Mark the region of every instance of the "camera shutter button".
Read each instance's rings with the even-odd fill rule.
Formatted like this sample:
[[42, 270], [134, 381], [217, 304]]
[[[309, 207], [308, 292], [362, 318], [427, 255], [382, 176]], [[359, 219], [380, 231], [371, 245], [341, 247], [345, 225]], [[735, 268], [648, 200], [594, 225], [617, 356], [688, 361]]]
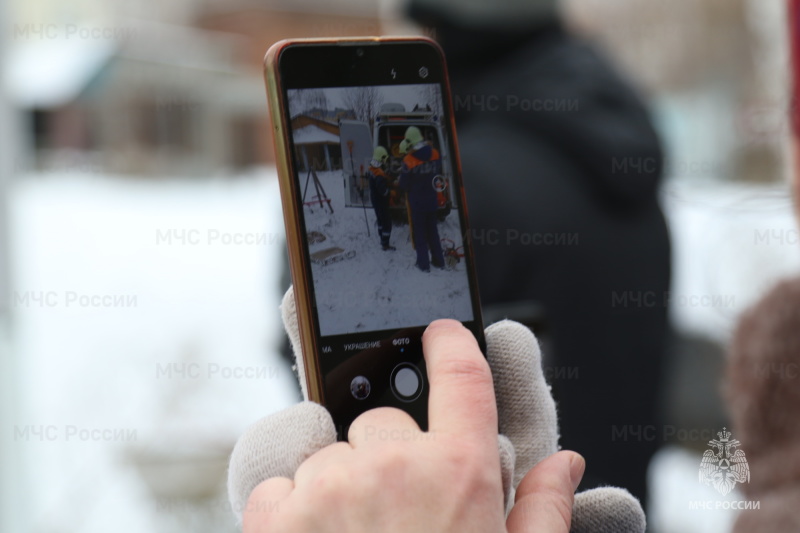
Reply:
[[422, 379], [420, 371], [413, 365], [409, 363], [400, 363], [392, 372], [390, 380], [391, 387], [393, 392], [398, 399], [405, 402], [409, 402], [418, 398], [422, 390]]

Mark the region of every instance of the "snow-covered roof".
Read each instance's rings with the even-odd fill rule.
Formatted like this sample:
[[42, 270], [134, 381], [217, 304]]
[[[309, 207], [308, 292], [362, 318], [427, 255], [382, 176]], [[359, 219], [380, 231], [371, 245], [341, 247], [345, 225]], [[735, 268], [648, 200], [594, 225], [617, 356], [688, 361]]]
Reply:
[[[0, 79], [5, 78], [5, 87], [13, 104], [23, 108], [55, 108], [74, 100], [108, 62], [119, 57], [131, 60], [184, 69], [193, 69], [212, 74], [221, 73], [232, 90], [243, 84], [247, 87], [255, 86], [255, 76], [250, 76], [245, 68], [238, 66], [234, 59], [246, 42], [240, 37], [226, 33], [136, 19], [125, 19], [121, 26], [107, 27], [100, 25], [70, 26], [63, 32], [46, 39], [19, 39], [9, 45], [7, 63], [0, 63]], [[236, 102], [241, 100], [240, 95], [227, 90], [214, 96], [217, 101], [221, 98]], [[93, 31], [100, 37], [86, 39], [82, 33], [72, 34], [73, 29]], [[44, 31], [50, 31], [49, 25]]]
[[326, 131], [315, 125], [311, 124], [295, 130], [293, 132], [294, 144], [307, 144], [328, 143], [339, 144], [339, 136]]
[[6, 77], [6, 87], [11, 101], [18, 106], [26, 108], [48, 108], [60, 106], [74, 99], [86, 86], [88, 82], [110, 58], [117, 48], [113, 42], [94, 39], [75, 39], [44, 40], [21, 44], [10, 49], [5, 73]]

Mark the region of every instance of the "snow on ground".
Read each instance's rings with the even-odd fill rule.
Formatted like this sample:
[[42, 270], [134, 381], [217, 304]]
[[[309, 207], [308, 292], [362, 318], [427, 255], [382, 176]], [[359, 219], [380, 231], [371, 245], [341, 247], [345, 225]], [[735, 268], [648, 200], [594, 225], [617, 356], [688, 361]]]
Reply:
[[[136, 179], [70, 174], [19, 176], [11, 193], [14, 336], [19, 404], [14, 439], [24, 478], [19, 488], [28, 507], [22, 512], [32, 531], [157, 531], [171, 512], [170, 502], [155, 502], [131, 461], [132, 452], [143, 449], [171, 453], [178, 457], [224, 458], [238, 435], [254, 420], [296, 402], [298, 390], [291, 371], [276, 355], [282, 333], [278, 311], [278, 277], [284, 246], [280, 203], [274, 170], [232, 180]], [[225, 528], [217, 524], [216, 531], [232, 530], [231, 513], [222, 495], [213, 509]], [[211, 520], [205, 528], [183, 528], [198, 531], [214, 529]]]
[[[356, 255], [352, 258], [325, 265], [312, 264], [312, 274], [318, 301], [321, 333], [328, 335], [426, 325], [437, 318], [453, 318], [463, 321], [473, 320], [467, 273], [463, 262], [458, 263], [454, 270], [440, 270], [433, 268], [427, 274], [415, 268], [416, 254], [412, 247], [408, 225], [395, 225], [392, 230], [391, 243], [397, 251], [382, 251], [378, 237], [375, 214], [373, 208], [345, 207], [345, 193], [341, 171], [319, 172], [318, 176], [333, 206], [333, 213], [313, 205], [314, 213], [307, 206], [305, 210], [307, 230], [319, 232], [326, 236], [326, 240], [311, 246], [311, 253], [335, 246]], [[463, 246], [457, 212], [453, 211], [439, 226], [440, 237], [454, 242], [456, 247]]]
[[648, 521], [651, 531], [658, 533], [725, 533], [731, 531], [739, 511], [735, 509], [738, 503], [731, 506], [731, 502], [749, 501], [737, 488], [724, 497], [712, 487], [699, 482], [699, 471], [703, 452], [689, 450], [675, 446], [667, 446], [660, 450], [651, 461], [648, 474], [651, 491], [648, 509]]
[[713, 182], [695, 183], [674, 180], [667, 183], [662, 194], [664, 210], [669, 224], [673, 247], [673, 272], [670, 313], [674, 325], [681, 333], [696, 335], [719, 342], [723, 346], [728, 343], [741, 313], [763, 296], [766, 291], [780, 279], [800, 274], [800, 235], [788, 185], [758, 185]]
[[[251, 421], [296, 401], [294, 379], [277, 358], [274, 347], [281, 335], [277, 310], [279, 268], [283, 252], [281, 211], [274, 171], [232, 181], [141, 180], [78, 175], [20, 176], [11, 194], [12, 261], [15, 290], [13, 336], [19, 408], [12, 435], [23, 476], [17, 489], [25, 508], [16, 510], [32, 531], [157, 531], [166, 512], [150, 496], [128, 458], [131, 447], [169, 448], [189, 452], [217, 442], [227, 444]], [[665, 192], [665, 207], [675, 250], [673, 293], [688, 299], [674, 298], [673, 317], [680, 331], [697, 333], [725, 342], [737, 314], [778, 278], [800, 272], [797, 229], [786, 188], [710, 184], [703, 186], [671, 182]], [[367, 273], [354, 269], [355, 259], [317, 269], [326, 282], [354, 288], [371, 278], [377, 298], [398, 300], [444, 288], [447, 302], [458, 313], [459, 296], [446, 293], [464, 276], [462, 264], [456, 272], [416, 273], [406, 227], [394, 227], [392, 240], [397, 252], [381, 252], [375, 232], [373, 212], [366, 210], [372, 236], [367, 238], [363, 209], [343, 207], [342, 175], [321, 174], [327, 192], [337, 200], [336, 218], [316, 210], [309, 220], [326, 234], [345, 229], [337, 244], [378, 260], [378, 267]], [[651, 523], [658, 532], [728, 532], [733, 512], [690, 510], [690, 501], [716, 498], [698, 484], [699, 455], [694, 451], [666, 450], [652, 463]], [[136, 297], [134, 306], [92, 307], [66, 298], [76, 296]], [[83, 440], [67, 430], [120, 430], [134, 440]], [[268, 371], [261, 379], [229, 378], [208, 371], [222, 367]], [[460, 243], [454, 212], [440, 228], [440, 235]], [[260, 234], [267, 238], [260, 243], [223, 243], [224, 236]], [[368, 315], [380, 316], [402, 307], [371, 305]], [[230, 518], [223, 497], [213, 508], [224, 521]], [[39, 428], [39, 437], [21, 433], [26, 427]], [[23, 297], [52, 294], [43, 302]]]

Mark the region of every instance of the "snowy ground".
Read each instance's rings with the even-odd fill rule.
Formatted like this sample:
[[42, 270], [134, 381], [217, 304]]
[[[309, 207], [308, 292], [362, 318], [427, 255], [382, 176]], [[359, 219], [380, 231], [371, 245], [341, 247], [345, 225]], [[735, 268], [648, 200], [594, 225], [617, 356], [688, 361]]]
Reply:
[[660, 450], [651, 461], [648, 478], [651, 489], [648, 521], [652, 533], [729, 533], [739, 511], [730, 508], [730, 502], [749, 501], [737, 488], [725, 496], [721, 496], [713, 487], [699, 483], [699, 469], [703, 453], [693, 450], [689, 450], [676, 446], [669, 446]]
[[[408, 225], [397, 225], [392, 229], [391, 243], [397, 250], [384, 252], [380, 246], [374, 210], [370, 208], [345, 207], [345, 193], [341, 171], [330, 171], [317, 174], [333, 206], [333, 212], [316, 207], [313, 213], [305, 208], [307, 230], [322, 233], [327, 239], [311, 246], [311, 253], [335, 246], [355, 254], [353, 258], [325, 265], [311, 264], [320, 313], [320, 327], [323, 335], [330, 335], [426, 325], [437, 318], [447, 317], [465, 321], [473, 320], [467, 273], [463, 262], [458, 263], [453, 270], [440, 270], [433, 268], [427, 274], [415, 268], [416, 254], [411, 245]], [[461, 247], [462, 241], [457, 212], [453, 211], [439, 226], [440, 237], [454, 242], [456, 247]]]
[[[670, 313], [673, 326], [679, 334], [705, 338], [727, 348], [740, 315], [780, 279], [800, 275], [800, 240], [789, 187], [785, 185], [754, 185], [709, 182], [703, 183], [673, 180], [667, 183], [662, 193], [664, 209], [671, 233], [673, 248], [673, 275]], [[735, 491], [724, 497], [697, 480], [702, 451], [670, 446], [661, 450], [650, 464], [649, 475], [651, 494], [648, 511], [651, 530], [655, 533], [728, 533], [738, 511], [724, 508], [726, 501], [746, 500], [740, 492]], [[710, 502], [712, 508], [693, 508], [698, 502]], [[719, 381], [706, 384], [710, 390], [719, 391]], [[709, 432], [722, 429], [708, 427]]]
[[[16, 353], [18, 414], [7, 434], [13, 437], [20, 473], [21, 531], [76, 532], [139, 531], [193, 530], [234, 531], [223, 492], [206, 506], [205, 524], [175, 525], [176, 515], [191, 509], [191, 502], [155, 496], [133, 462], [141, 452], [170, 457], [174, 464], [186, 463], [186, 470], [174, 472], [165, 465], [156, 465], [156, 477], [190, 491], [204, 481], [223, 489], [227, 456], [236, 438], [253, 420], [296, 402], [297, 389], [290, 371], [276, 355], [280, 336], [278, 278], [283, 248], [281, 208], [273, 170], [233, 180], [216, 181], [127, 179], [70, 174], [20, 177], [11, 192], [14, 336]], [[208, 466], [209, 472], [202, 481], [191, 477]], [[264, 240], [246, 243], [247, 234]]]
[[800, 235], [789, 188], [785, 185], [754, 185], [710, 182], [694, 183], [674, 180], [667, 183], [662, 192], [662, 202], [671, 234], [673, 249], [673, 274], [670, 303], [671, 320], [680, 333], [699, 336], [727, 346], [741, 313], [754, 303], [780, 279], [800, 275]]

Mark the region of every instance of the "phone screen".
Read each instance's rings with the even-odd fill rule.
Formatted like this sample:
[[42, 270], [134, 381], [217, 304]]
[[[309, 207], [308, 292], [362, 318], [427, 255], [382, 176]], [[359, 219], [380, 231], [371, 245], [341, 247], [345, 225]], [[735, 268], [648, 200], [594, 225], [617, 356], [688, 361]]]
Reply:
[[297, 188], [306, 273], [312, 295], [317, 357], [324, 390], [324, 401], [342, 433], [359, 413], [376, 406], [396, 406], [410, 413], [424, 429], [427, 425], [427, 379], [421, 346], [421, 335], [428, 323], [441, 317], [462, 321], [482, 341], [482, 328], [463, 201], [462, 185], [442, 61], [435, 48], [425, 43], [356, 45], [300, 46], [285, 49], [280, 62], [294, 175], [293, 186]]

